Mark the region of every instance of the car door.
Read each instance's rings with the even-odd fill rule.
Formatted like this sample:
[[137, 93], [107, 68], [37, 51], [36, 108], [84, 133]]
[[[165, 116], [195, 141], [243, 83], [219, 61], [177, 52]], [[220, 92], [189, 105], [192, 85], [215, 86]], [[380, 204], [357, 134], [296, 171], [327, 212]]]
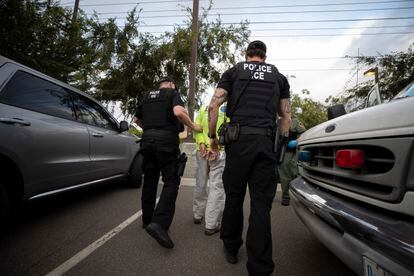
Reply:
[[124, 175], [128, 172], [133, 156], [133, 147], [138, 147], [134, 139], [127, 133], [120, 133], [118, 124], [105, 109], [96, 102], [91, 99], [80, 94], [77, 94], [76, 104], [79, 110], [82, 121], [88, 125], [90, 140], [91, 175], [91, 177], [98, 179], [115, 176]]
[[26, 197], [81, 183], [88, 179], [89, 167], [89, 134], [86, 126], [77, 120], [71, 95], [67, 89], [51, 81], [23, 70], [17, 70], [0, 91], [0, 132], [1, 150], [11, 155], [19, 164], [23, 174]]

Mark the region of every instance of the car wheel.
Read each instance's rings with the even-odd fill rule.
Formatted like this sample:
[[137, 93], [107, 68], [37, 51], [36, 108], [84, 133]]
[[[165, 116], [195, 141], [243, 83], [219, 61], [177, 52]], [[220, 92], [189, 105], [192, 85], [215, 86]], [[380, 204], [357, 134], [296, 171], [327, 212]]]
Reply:
[[0, 184], [0, 232], [2, 232], [4, 230], [9, 219], [10, 213], [10, 201], [9, 194], [4, 186], [5, 185]]
[[130, 187], [135, 188], [140, 188], [142, 184], [142, 169], [143, 157], [141, 154], [137, 154], [130, 168], [128, 179], [128, 183]]

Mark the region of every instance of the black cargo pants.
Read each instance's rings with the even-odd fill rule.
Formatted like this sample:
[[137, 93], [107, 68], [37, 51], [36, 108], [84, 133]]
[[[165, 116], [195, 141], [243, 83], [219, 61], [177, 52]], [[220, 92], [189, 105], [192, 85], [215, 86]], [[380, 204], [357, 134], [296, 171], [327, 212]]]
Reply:
[[247, 266], [250, 275], [270, 275], [274, 269], [274, 264], [272, 258], [272, 244], [270, 214], [272, 204], [276, 191], [276, 176], [275, 172], [276, 160], [276, 156], [273, 152], [273, 143], [270, 137], [263, 135], [240, 135], [239, 140], [226, 146], [226, 163], [223, 175], [223, 179], [226, 198], [222, 222], [221, 238], [227, 251], [236, 255], [243, 242], [242, 236], [243, 226], [243, 203], [245, 196], [247, 184], [249, 187], [249, 192], [251, 201], [249, 223], [246, 240], [247, 253], [248, 257]]
[[[144, 178], [144, 182], [141, 201], [142, 201], [143, 223], [148, 224], [152, 222], [157, 223], [168, 230], [172, 222], [175, 210], [175, 204], [180, 183], [180, 178], [177, 174], [177, 158], [179, 153], [178, 142], [178, 138], [158, 137], [159, 138], [145, 137], [145, 132], [142, 143]], [[163, 187], [157, 206], [156, 203], [157, 190], [160, 174], [162, 174]]]

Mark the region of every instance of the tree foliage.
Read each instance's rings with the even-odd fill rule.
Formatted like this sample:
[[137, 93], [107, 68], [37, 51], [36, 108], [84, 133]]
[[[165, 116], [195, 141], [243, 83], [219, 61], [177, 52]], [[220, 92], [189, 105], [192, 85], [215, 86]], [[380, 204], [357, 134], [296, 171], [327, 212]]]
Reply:
[[291, 98], [292, 106], [292, 115], [298, 118], [298, 120], [302, 122], [307, 130], [323, 122], [327, 121], [327, 117], [326, 108], [323, 104], [314, 100], [310, 96], [310, 92], [305, 89], [301, 92], [302, 96], [298, 94], [293, 94]]
[[[191, 10], [188, 10], [189, 18], [183, 26], [177, 26], [173, 32], [166, 32], [158, 37], [146, 32], [141, 32], [139, 17], [140, 11], [136, 8], [130, 11], [123, 27], [118, 27], [114, 18], [102, 22], [96, 14], [88, 17], [81, 10], [76, 21], [72, 22], [72, 10], [58, 6], [52, 0], [50, 6], [44, 1], [2, 0], [0, 4], [0, 54], [72, 85], [105, 101], [121, 101], [125, 112], [131, 114], [142, 99], [143, 92], [154, 89], [159, 78], [168, 75], [175, 79], [182, 93], [186, 98], [189, 76], [191, 41]], [[197, 90], [196, 99], [200, 99], [201, 93], [210, 85], [214, 85], [219, 79], [221, 73], [240, 56], [250, 34], [246, 22], [236, 25], [224, 26], [220, 19], [208, 22], [207, 15], [211, 8], [211, 1], [210, 6], [202, 12], [199, 22], [198, 67]]]
[[[187, 20], [184, 26], [177, 26], [173, 32], [165, 32], [162, 36], [156, 37], [148, 33], [136, 33], [129, 41], [129, 46], [123, 54], [114, 56], [116, 61], [108, 71], [107, 77], [99, 83], [97, 93], [102, 100], [119, 100], [123, 102], [124, 111], [131, 114], [141, 100], [144, 92], [155, 88], [157, 80], [166, 75], [171, 76], [176, 82], [185, 100], [188, 94], [191, 43], [191, 20]], [[224, 68], [234, 63], [237, 58], [241, 56], [242, 51], [248, 40], [250, 32], [247, 28], [247, 21], [237, 26], [224, 26], [220, 19], [211, 22], [206, 19], [211, 6], [203, 11], [199, 21], [198, 57], [196, 87], [196, 95], [197, 105], [200, 105], [200, 97], [207, 87], [217, 83]], [[136, 23], [130, 22], [131, 26]], [[187, 10], [190, 15], [191, 10]]]
[[60, 80], [68, 83], [86, 92], [92, 93], [96, 90], [96, 86], [101, 79], [101, 75], [112, 63], [112, 58], [115, 51], [121, 52], [122, 34], [127, 33], [127, 24], [123, 29], [119, 30], [113, 19], [100, 23], [97, 16], [88, 17], [81, 11], [75, 21], [72, 20], [72, 10], [58, 6], [53, 2], [48, 6], [46, 1], [5, 0], [0, 3], [0, 35], [2, 39], [0, 46], [0, 54]]
[[[355, 62], [368, 67], [378, 67], [379, 75], [379, 85], [382, 97], [385, 101], [393, 97], [409, 83], [414, 80], [414, 42], [406, 52], [396, 52], [378, 57], [363, 56], [358, 58], [354, 58]], [[346, 103], [350, 101], [362, 101], [367, 95], [371, 88], [374, 84], [374, 80], [371, 79], [347, 90], [341, 97], [330, 97], [325, 100], [328, 104]]]

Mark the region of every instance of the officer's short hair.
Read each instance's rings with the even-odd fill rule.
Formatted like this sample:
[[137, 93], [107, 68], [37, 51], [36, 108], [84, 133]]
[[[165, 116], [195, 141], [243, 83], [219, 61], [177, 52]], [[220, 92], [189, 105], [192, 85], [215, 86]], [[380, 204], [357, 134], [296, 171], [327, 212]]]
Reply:
[[175, 84], [175, 83], [174, 79], [168, 76], [164, 77], [163, 77], [159, 79], [158, 84], [159, 85], [161, 85], [161, 83], [166, 82], [171, 82]]
[[158, 82], [158, 86], [160, 86], [162, 83], [167, 82], [172, 82], [174, 84], [176, 92], [177, 91], [179, 91], [179, 87], [178, 86], [172, 77], [167, 76], [165, 77], [160, 78]]
[[266, 57], [266, 53], [267, 49], [266, 44], [259, 40], [255, 40], [255, 41], [250, 42], [248, 46], [246, 51], [246, 55], [250, 57], [257, 56], [258, 56], [263, 59]]

